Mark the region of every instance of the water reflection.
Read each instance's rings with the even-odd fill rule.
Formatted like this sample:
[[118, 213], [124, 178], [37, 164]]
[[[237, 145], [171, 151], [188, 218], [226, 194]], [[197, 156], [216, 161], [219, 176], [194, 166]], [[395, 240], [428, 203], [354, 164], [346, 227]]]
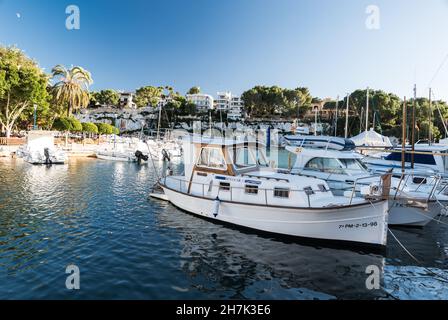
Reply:
[[[398, 244], [390, 240], [386, 256], [283, 242], [211, 223], [185, 213], [164, 202], [147, 199], [157, 176], [151, 163], [142, 166], [86, 159], [72, 161], [64, 166], [33, 166], [18, 160], [0, 159], [0, 298], [73, 298], [65, 288], [65, 266], [71, 263], [79, 264], [82, 274], [82, 289], [75, 297], [82, 299], [216, 299], [220, 298], [275, 299], [336, 299], [447, 298], [446, 286], [448, 258], [447, 225], [433, 223], [423, 230], [393, 229], [394, 233], [421, 262], [414, 262]], [[366, 287], [366, 268], [369, 264], [379, 266], [382, 273], [382, 289], [370, 291]], [[182, 165], [178, 163], [174, 166], [175, 172], [182, 172]], [[161, 170], [161, 164], [156, 162], [157, 170]]]
[[[372, 297], [372, 293], [366, 289], [366, 266], [377, 265], [382, 271], [385, 258], [379, 255], [368, 255], [350, 251], [305, 246], [295, 243], [286, 243], [214, 224], [176, 210], [167, 209], [158, 214], [159, 227], [164, 228], [173, 228], [182, 234], [182, 250], [181, 257], [185, 259], [181, 264], [182, 268], [197, 288], [206, 293], [212, 293], [232, 289], [231, 299], [252, 298], [266, 299], [277, 298], [306, 299], [359, 298]], [[384, 297], [383, 292], [373, 296]]]

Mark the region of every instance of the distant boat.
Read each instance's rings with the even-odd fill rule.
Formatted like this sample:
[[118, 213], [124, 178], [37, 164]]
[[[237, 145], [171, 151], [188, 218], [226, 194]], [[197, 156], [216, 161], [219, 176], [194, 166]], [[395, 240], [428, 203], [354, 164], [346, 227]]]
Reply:
[[36, 165], [40, 165], [44, 164], [48, 165], [57, 164], [63, 164], [67, 161], [68, 157], [64, 151], [60, 149], [55, 147], [54, 142], [54, 132], [48, 131], [39, 131], [29, 131], [27, 135], [27, 143], [19, 148], [16, 153], [18, 157], [23, 158], [23, 160], [29, 163]]
[[149, 157], [149, 152], [147, 147], [143, 142], [138, 139], [125, 139], [118, 142], [110, 143], [108, 145], [104, 145], [97, 150], [96, 155], [97, 158], [103, 160], [115, 161], [124, 162], [143, 162], [148, 161]]

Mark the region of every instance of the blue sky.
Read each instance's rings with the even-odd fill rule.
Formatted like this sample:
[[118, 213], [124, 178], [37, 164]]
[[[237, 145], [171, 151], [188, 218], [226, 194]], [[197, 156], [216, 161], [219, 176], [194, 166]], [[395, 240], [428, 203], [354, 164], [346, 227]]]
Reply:
[[[369, 86], [408, 96], [412, 94], [413, 82], [417, 83], [420, 95], [427, 95], [427, 89], [438, 68], [448, 53], [448, 0], [197, 0], [130, 0], [126, 1], [86, 0], [0, 0], [0, 43], [4, 45], [16, 44], [48, 71], [56, 64], [80, 65], [91, 71], [95, 82], [92, 89], [114, 88], [121, 90], [131, 90], [144, 85], [171, 85], [183, 93], [195, 84], [205, 92], [213, 94], [226, 89], [238, 94], [255, 85], [277, 85], [287, 87], [308, 86], [314, 96], [325, 97], [342, 96], [355, 89]], [[431, 84], [437, 98], [448, 99], [448, 61]], [[65, 27], [65, 8], [71, 4], [79, 5], [81, 13], [81, 30], [68, 31]], [[365, 26], [367, 5], [377, 5], [380, 10], [380, 30], [368, 30]]]

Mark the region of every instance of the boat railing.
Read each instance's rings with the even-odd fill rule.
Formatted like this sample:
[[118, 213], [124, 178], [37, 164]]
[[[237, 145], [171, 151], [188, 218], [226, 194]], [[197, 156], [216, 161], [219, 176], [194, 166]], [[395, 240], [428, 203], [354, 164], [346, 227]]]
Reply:
[[[356, 194], [356, 190], [361, 181], [366, 180], [368, 180], [374, 178], [379, 178], [380, 183], [378, 187], [382, 192], [383, 195], [384, 193], [384, 189], [383, 191], [384, 186], [383, 183], [382, 178], [390, 174], [376, 174], [368, 176], [364, 177], [361, 177], [354, 180], [354, 182], [350, 199], [350, 206], [352, 203], [353, 199]], [[389, 196], [389, 190], [388, 189], [387, 194], [388, 192], [387, 196]]]
[[[262, 204], [267, 206], [272, 205], [288, 207], [280, 201], [290, 200], [290, 206], [295, 206], [293, 199], [295, 194], [299, 194], [303, 197], [305, 195], [308, 208], [317, 208], [320, 206], [313, 206], [313, 195], [319, 194], [332, 193], [323, 183], [319, 190], [312, 189], [311, 186], [300, 189], [294, 189], [286, 187], [283, 189], [289, 193], [287, 198], [275, 196], [275, 191], [282, 191], [281, 185], [277, 188], [259, 188], [253, 184], [253, 189], [257, 192], [253, 194], [245, 192], [252, 187], [242, 186], [224, 186], [215, 183], [215, 180], [212, 180], [208, 183], [197, 182], [188, 180], [186, 177], [164, 176], [160, 181], [166, 186], [170, 187], [167, 183], [167, 179], [178, 182], [178, 192], [190, 195], [198, 195], [205, 199], [216, 200], [217, 196], [221, 200], [228, 200], [232, 202], [238, 202], [239, 198], [234, 195], [236, 191], [241, 192], [242, 190], [246, 196], [257, 196], [257, 201], [247, 202], [253, 204]], [[347, 204], [340, 204], [340, 206], [348, 205], [352, 205], [356, 195], [355, 189], [358, 185], [355, 183], [351, 191], [350, 196], [346, 196], [347, 200]], [[378, 191], [382, 195], [370, 195], [369, 200], [384, 200], [381, 178], [378, 187]], [[385, 175], [378, 174], [376, 177], [380, 178]], [[223, 199], [223, 194], [227, 195], [227, 199]], [[323, 200], [319, 196], [315, 201]], [[217, 192], [213, 192], [213, 188], [217, 188]], [[198, 192], [198, 185], [199, 187], [199, 195]], [[249, 182], [248, 185], [252, 186]]]

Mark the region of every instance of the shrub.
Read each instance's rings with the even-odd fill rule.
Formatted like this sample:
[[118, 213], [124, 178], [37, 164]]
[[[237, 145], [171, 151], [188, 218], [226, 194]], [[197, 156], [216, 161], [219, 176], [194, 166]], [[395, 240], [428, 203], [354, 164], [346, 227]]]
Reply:
[[98, 134], [98, 128], [96, 124], [88, 122], [89, 123], [82, 123], [82, 131], [86, 133], [94, 134]]
[[68, 118], [68, 120], [71, 124], [71, 130], [69, 131], [76, 132], [81, 132], [83, 129], [81, 122], [77, 119], [73, 117]]
[[98, 129], [98, 133], [101, 134], [113, 134], [113, 129], [114, 127], [112, 125], [104, 123], [98, 123], [97, 125]]

